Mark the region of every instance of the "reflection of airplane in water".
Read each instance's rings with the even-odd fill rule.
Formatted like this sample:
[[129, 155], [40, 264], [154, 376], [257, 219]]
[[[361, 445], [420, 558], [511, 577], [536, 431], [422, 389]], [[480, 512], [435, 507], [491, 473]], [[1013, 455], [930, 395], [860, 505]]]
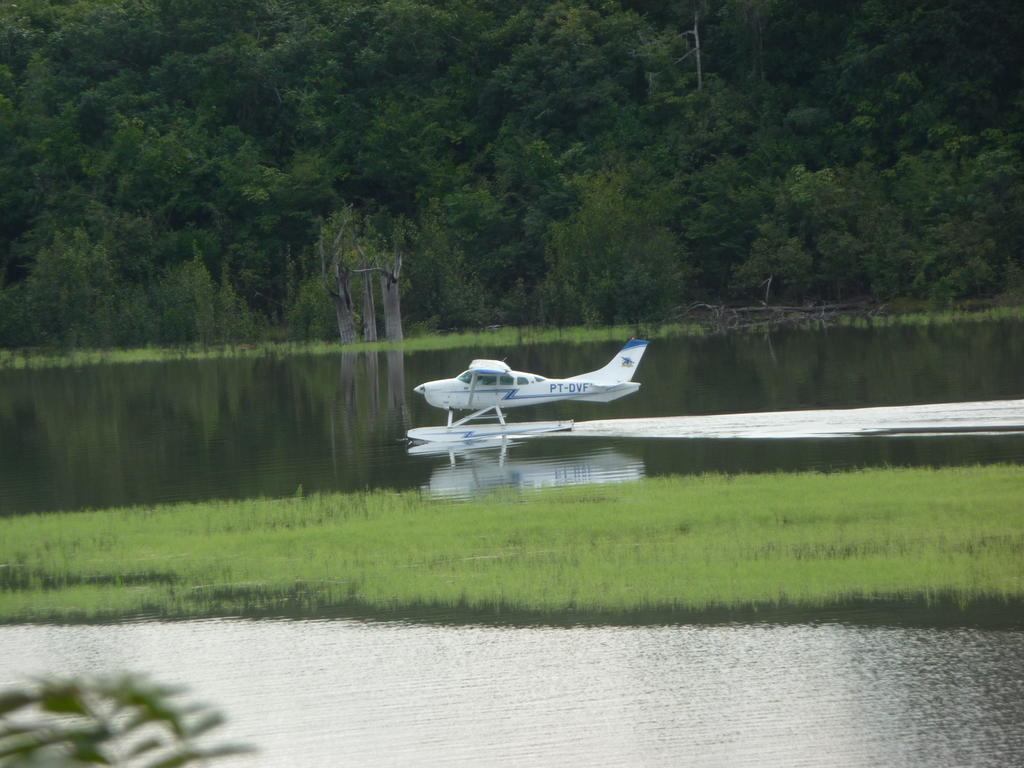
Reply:
[[409, 452], [415, 455], [448, 455], [449, 463], [438, 466], [432, 473], [430, 481], [420, 489], [434, 496], [451, 497], [468, 497], [478, 493], [503, 487], [529, 489], [621, 482], [641, 479], [645, 473], [644, 461], [607, 448], [588, 454], [561, 457], [509, 458], [509, 447], [516, 444], [507, 438], [469, 443], [427, 443], [410, 447]]
[[[601, 369], [566, 379], [553, 379], [513, 370], [503, 361], [481, 359], [473, 360], [468, 369], [457, 377], [426, 382], [414, 388], [415, 392], [422, 394], [430, 405], [448, 410], [448, 424], [444, 427], [425, 427], [410, 429], [407, 434], [410, 439], [422, 442], [447, 441], [463, 441], [499, 436], [514, 436], [571, 430], [573, 421], [506, 423], [504, 413], [507, 409], [567, 400], [607, 403], [637, 391], [641, 385], [631, 380], [649, 342], [635, 339], [630, 341]], [[499, 424], [471, 425], [470, 423], [493, 413]], [[474, 411], [467, 416], [453, 422], [454, 410]]]

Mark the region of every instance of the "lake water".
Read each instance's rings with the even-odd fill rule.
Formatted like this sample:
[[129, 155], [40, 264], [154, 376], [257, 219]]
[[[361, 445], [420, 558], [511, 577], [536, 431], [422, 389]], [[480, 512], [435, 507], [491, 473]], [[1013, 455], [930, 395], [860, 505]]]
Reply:
[[160, 681], [189, 684], [192, 699], [217, 705], [229, 721], [209, 742], [237, 741], [259, 747], [259, 754], [223, 761], [224, 766], [714, 766], [840, 766], [1001, 767], [1019, 765], [1024, 751], [1024, 632], [983, 626], [888, 626], [880, 616], [865, 623], [758, 623], [573, 627], [460, 625], [410, 622], [220, 620], [87, 626], [0, 626], [0, 688], [30, 673], [73, 673], [144, 669]]
[[[547, 625], [528, 618], [497, 624], [455, 614], [397, 618], [241, 619], [77, 625], [0, 625], [0, 690], [31, 675], [145, 671], [162, 682], [188, 684], [194, 697], [224, 711], [229, 723], [209, 741], [240, 741], [259, 747], [259, 754], [214, 764], [245, 766], [880, 766], [1003, 766], [1024, 764], [1024, 620], [1018, 605], [991, 604], [970, 609], [868, 605], [789, 613], [651, 617], [626, 623]], [[576, 434], [524, 440], [470, 452], [411, 450], [403, 438], [408, 427], [442, 423], [444, 416], [410, 392], [418, 382], [459, 373], [473, 356], [504, 358], [515, 368], [559, 377], [592, 370], [610, 359], [619, 344], [551, 345], [410, 354], [385, 353], [34, 371], [0, 371], [0, 514], [198, 499], [290, 495], [299, 490], [418, 489], [426, 495], [466, 497], [504, 486], [525, 489], [585, 482], [626, 482], [647, 476], [714, 471], [831, 470], [884, 465], [957, 465], [1024, 460], [1024, 323], [989, 323], [928, 328], [852, 329], [653, 342], [638, 372], [640, 393], [608, 405], [570, 404], [531, 409], [527, 419], [576, 418]]]
[[[569, 376], [602, 366], [620, 346], [614, 343], [566, 344], [437, 352], [340, 354], [331, 356], [147, 364], [30, 371], [0, 371], [0, 514], [217, 498], [290, 495], [303, 492], [373, 488], [421, 489], [428, 494], [467, 496], [502, 485], [527, 488], [571, 483], [623, 481], [662, 474], [783, 470], [830, 470], [883, 465], [951, 465], [1024, 459], [1024, 323], [985, 323], [918, 328], [840, 329], [655, 341], [637, 371], [641, 392], [610, 404], [556, 404], [510, 412], [513, 420], [576, 419], [576, 434], [516, 441], [490, 450], [451, 453], [410, 450], [403, 436], [409, 427], [442, 424], [446, 416], [410, 391], [418, 382], [459, 374], [473, 356], [505, 357], [514, 368], [554, 376]], [[942, 418], [922, 422], [920, 413], [904, 406], [1001, 401], [995, 422], [946, 404]]]

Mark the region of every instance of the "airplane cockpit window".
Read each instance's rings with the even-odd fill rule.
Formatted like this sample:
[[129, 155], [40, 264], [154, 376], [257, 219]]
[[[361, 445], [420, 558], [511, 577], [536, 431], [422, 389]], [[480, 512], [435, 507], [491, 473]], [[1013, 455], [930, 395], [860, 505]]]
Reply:
[[519, 385], [525, 385], [529, 384], [529, 381], [527, 377], [523, 376], [518, 376], [517, 379], [516, 383]]
[[497, 377], [494, 375], [480, 375], [478, 378], [478, 384], [485, 386], [492, 386], [496, 384]]
[[472, 371], [466, 371], [457, 378], [458, 381], [465, 383], [470, 383], [472, 378]]
[[509, 375], [500, 375], [500, 383], [503, 385], [513, 385], [514, 381], [513, 377]]

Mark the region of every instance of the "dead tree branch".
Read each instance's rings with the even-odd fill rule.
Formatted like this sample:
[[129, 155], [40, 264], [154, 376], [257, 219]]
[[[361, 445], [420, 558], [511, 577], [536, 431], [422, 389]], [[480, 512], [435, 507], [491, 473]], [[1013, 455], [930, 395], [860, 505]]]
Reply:
[[771, 306], [766, 304], [737, 307], [696, 302], [688, 306], [681, 314], [682, 318], [707, 324], [712, 331], [719, 333], [757, 329], [771, 329], [789, 327], [826, 326], [835, 325], [843, 317], [863, 317], [868, 319], [884, 314], [884, 306], [865, 303], [826, 303], [798, 306]]

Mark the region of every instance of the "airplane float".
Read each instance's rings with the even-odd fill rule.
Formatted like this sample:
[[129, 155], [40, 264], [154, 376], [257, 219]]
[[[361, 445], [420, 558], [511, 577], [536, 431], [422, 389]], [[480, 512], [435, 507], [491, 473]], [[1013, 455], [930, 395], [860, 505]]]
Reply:
[[[408, 430], [407, 437], [418, 443], [441, 442], [465, 442], [504, 436], [519, 436], [572, 430], [573, 421], [506, 423], [504, 411], [513, 408], [567, 400], [606, 403], [636, 392], [641, 387], [632, 378], [649, 342], [632, 339], [602, 369], [565, 379], [546, 378], [536, 374], [514, 371], [502, 360], [474, 359], [467, 370], [455, 378], [436, 380], [417, 385], [413, 391], [424, 396], [429, 405], [448, 411], [448, 424], [442, 427], [421, 427]], [[498, 424], [470, 424], [476, 420], [497, 417]], [[469, 410], [473, 413], [454, 421], [454, 411]]]

